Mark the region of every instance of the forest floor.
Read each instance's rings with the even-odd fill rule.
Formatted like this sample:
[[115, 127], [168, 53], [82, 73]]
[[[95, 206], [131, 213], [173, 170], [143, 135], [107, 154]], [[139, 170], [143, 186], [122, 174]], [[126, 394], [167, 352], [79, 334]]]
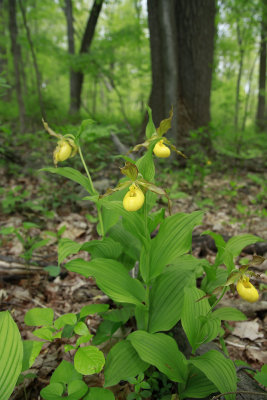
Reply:
[[[1, 310], [9, 310], [18, 326], [23, 339], [33, 339], [32, 329], [24, 324], [24, 316], [26, 311], [34, 307], [50, 307], [54, 309], [56, 317], [69, 312], [78, 312], [85, 305], [95, 302], [100, 303], [109, 301], [107, 297], [97, 288], [93, 280], [62, 270], [60, 276], [52, 277], [43, 269], [48, 266], [57, 266], [57, 232], [63, 227], [61, 236], [81, 243], [97, 238], [95, 222], [97, 217], [91, 204], [78, 199], [83, 196], [75, 186], [63, 178], [52, 176], [44, 178], [44, 174], [21, 174], [1, 166], [0, 175], [2, 186], [1, 199], [0, 228], [16, 227], [22, 236], [50, 240], [47, 245], [35, 251], [29, 267], [25, 267], [25, 260], [21, 257], [24, 251], [22, 244], [15, 235], [1, 235], [0, 272], [0, 298]], [[194, 231], [194, 237], [198, 238], [204, 230], [211, 230], [229, 238], [237, 234], [250, 233], [267, 240], [266, 188], [263, 183], [267, 176], [264, 172], [256, 173], [237, 168], [234, 173], [230, 170], [223, 172], [213, 172], [206, 175], [201, 186], [197, 180], [189, 185], [186, 174], [172, 173], [159, 177], [167, 180], [173, 204], [173, 212], [190, 212], [201, 209], [205, 211], [203, 224]], [[258, 370], [267, 360], [266, 312], [267, 304], [267, 277], [265, 273], [267, 260], [256, 270], [261, 275], [253, 281], [256, 287], [261, 290], [261, 300], [253, 304], [242, 302], [236, 294], [228, 293], [221, 304], [237, 307], [247, 315], [248, 321], [225, 323], [225, 342], [232, 360], [242, 360]], [[60, 341], [57, 343], [47, 343], [31, 369], [37, 375], [36, 379], [27, 380], [25, 384], [28, 399], [37, 399], [41, 388], [49, 384], [49, 377], [62, 358], [69, 359]], [[208, 244], [193, 240], [193, 254], [197, 257], [206, 257], [211, 263], [215, 258], [215, 251]], [[115, 184], [106, 177], [109, 172], [108, 167], [99, 173], [98, 185], [101, 191]], [[131, 385], [125, 384], [113, 387], [117, 400], [124, 400], [131, 389]], [[87, 323], [93, 335], [100, 321], [99, 315], [89, 316]], [[103, 382], [103, 375], [88, 376], [87, 382], [91, 386], [101, 386]], [[24, 399], [24, 389], [21, 385], [15, 391], [11, 399]], [[25, 230], [23, 229], [23, 222], [33, 222], [38, 226]], [[252, 258], [252, 255], [244, 251], [240, 257]], [[267, 245], [260, 254], [267, 257]], [[88, 253], [83, 252], [80, 256], [88, 257]]]

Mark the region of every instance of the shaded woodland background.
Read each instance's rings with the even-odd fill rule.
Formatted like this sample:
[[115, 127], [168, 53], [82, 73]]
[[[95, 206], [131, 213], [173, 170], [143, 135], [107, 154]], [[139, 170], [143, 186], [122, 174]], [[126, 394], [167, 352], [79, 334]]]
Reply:
[[249, 154], [266, 147], [263, 135], [266, 131], [266, 27], [267, 23], [266, 0], [181, 0], [177, 1], [151, 0], [147, 2], [138, 0], [97, 0], [93, 1], [73, 0], [0, 0], [0, 72], [1, 96], [0, 100], [1, 130], [5, 140], [4, 146], [13, 145], [8, 142], [9, 136], [41, 129], [41, 116], [54, 125], [75, 124], [89, 117], [106, 127], [107, 134], [114, 130], [124, 135], [120, 140], [134, 143], [144, 132], [146, 104], [151, 105], [156, 126], [167, 115], [173, 105], [175, 117], [171, 134], [179, 146], [184, 149], [192, 138], [201, 145], [202, 151], [211, 154], [213, 149], [231, 155]]

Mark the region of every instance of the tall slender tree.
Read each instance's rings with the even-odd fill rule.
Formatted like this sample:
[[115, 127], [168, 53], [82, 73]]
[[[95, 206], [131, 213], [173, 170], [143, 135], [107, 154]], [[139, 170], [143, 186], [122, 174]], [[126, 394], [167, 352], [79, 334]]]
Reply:
[[[101, 10], [104, 0], [94, 0], [94, 2], [89, 16], [86, 25], [82, 39], [79, 54], [80, 55], [88, 53], [93, 39], [97, 23]], [[82, 89], [84, 78], [84, 72], [80, 69], [76, 69], [70, 68], [70, 113], [74, 114], [79, 112], [81, 105], [81, 101]], [[65, 0], [65, 12], [67, 24], [68, 46], [69, 55], [73, 56], [75, 53], [74, 30], [73, 21], [72, 0]]]
[[25, 123], [26, 125], [25, 116], [25, 109], [23, 97], [22, 93], [21, 80], [22, 72], [21, 74], [22, 63], [21, 50], [17, 40], [18, 34], [16, 12], [16, 0], [8, 0], [9, 22], [9, 29], [11, 41], [11, 50], [13, 58], [14, 71], [15, 79], [15, 87], [18, 105], [19, 111], [19, 115], [20, 129], [22, 132], [25, 131]]
[[21, 0], [19, 0], [19, 3], [23, 19], [24, 27], [25, 28], [28, 41], [33, 61], [33, 63], [36, 79], [36, 84], [39, 102], [40, 109], [42, 116], [42, 118], [46, 120], [46, 116], [43, 98], [41, 88], [41, 76], [39, 68], [35, 51], [34, 46], [32, 39], [30, 29], [27, 20], [27, 18], [25, 10]]
[[256, 124], [259, 130], [260, 131], [264, 131], [267, 127], [266, 104], [266, 71], [267, 73], [266, 66], [266, 61], [267, 53], [266, 49], [267, 31], [267, 0], [262, 0], [262, 9], [261, 32], [260, 52], [259, 75], [259, 83], [258, 102], [256, 120]]

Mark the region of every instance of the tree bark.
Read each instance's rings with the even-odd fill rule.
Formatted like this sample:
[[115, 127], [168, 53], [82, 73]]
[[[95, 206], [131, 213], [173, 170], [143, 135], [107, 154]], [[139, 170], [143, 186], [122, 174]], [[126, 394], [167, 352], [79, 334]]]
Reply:
[[40, 109], [41, 113], [43, 119], [46, 120], [46, 116], [44, 104], [41, 89], [41, 77], [40, 73], [33, 43], [31, 36], [29, 25], [28, 26], [25, 10], [22, 3], [22, 0], [19, 0], [19, 3], [23, 19], [24, 27], [26, 31], [27, 37], [33, 61], [33, 63], [36, 79], [36, 84], [39, 102]]
[[[68, 49], [69, 54], [71, 58], [70, 61], [72, 64], [72, 58], [75, 54], [75, 43], [74, 34], [73, 15], [72, 4], [72, 0], [65, 0], [65, 5], [64, 10], [66, 18], [67, 26]], [[70, 113], [76, 112], [76, 108], [74, 111], [73, 108], [74, 100], [71, 99], [75, 99], [75, 74], [72, 67], [70, 67], [70, 100], [71, 98], [70, 107]]]
[[256, 123], [258, 130], [263, 132], [266, 128], [267, 124], [265, 112], [266, 83], [266, 58], [267, 54], [266, 50], [267, 30], [267, 0], [263, 0], [263, 4], [262, 5], [263, 9], [262, 13], [261, 30], [260, 56], [259, 73], [259, 85], [258, 102], [256, 119]]
[[234, 125], [235, 131], [237, 134], [239, 127], [239, 118], [240, 98], [240, 87], [243, 68], [244, 53], [243, 42], [242, 38], [238, 21], [237, 22], [237, 38], [239, 50], [239, 66], [237, 79], [236, 88], [235, 110], [234, 121]]
[[[156, 126], [159, 126], [161, 120], [167, 117], [173, 105], [175, 112], [177, 108], [178, 76], [178, 52], [176, 38], [176, 27], [174, 17], [174, 0], [167, 1], [165, 0], [148, 0], [148, 19], [150, 34], [151, 63], [152, 67], [152, 88], [149, 103], [152, 109], [153, 120]], [[176, 117], [173, 122], [172, 135], [175, 139], [177, 135], [177, 112], [174, 113]]]
[[[152, 67], [152, 89], [149, 102], [152, 109], [154, 122], [157, 126], [162, 119], [166, 118], [172, 105], [178, 120], [173, 122], [172, 138], [180, 145], [186, 145], [190, 130], [194, 130], [203, 127], [208, 127], [210, 120], [210, 99], [215, 31], [215, 17], [216, 11], [215, 0], [168, 0], [148, 0], [148, 18], [150, 34], [151, 59]], [[201, 141], [206, 148], [210, 147], [210, 140], [208, 134], [201, 136]]]
[[175, 12], [177, 26], [179, 57], [179, 83], [178, 106], [179, 134], [179, 141], [186, 143], [190, 130], [196, 130], [199, 128], [207, 128], [201, 133], [200, 141], [208, 151], [211, 146], [211, 142], [208, 132], [208, 126], [210, 122], [210, 98], [212, 78], [213, 65], [214, 43], [216, 30], [215, 26], [216, 4], [215, 0], [180, 0], [176, 2]]
[[[88, 52], [92, 42], [96, 27], [98, 19], [104, 0], [95, 0], [89, 17], [86, 26], [82, 40], [80, 49], [79, 54], [81, 55]], [[73, 71], [72, 80], [73, 78], [72, 85], [72, 89], [70, 103], [70, 112], [73, 114], [79, 112], [81, 105], [81, 99], [82, 89], [84, 78], [84, 74], [82, 70]], [[72, 22], [70, 19], [67, 25]], [[68, 42], [72, 41], [71, 37]], [[69, 29], [68, 32], [69, 35]]]
[[19, 111], [19, 115], [20, 131], [25, 132], [25, 110], [21, 86], [21, 72], [20, 67], [22, 64], [22, 60], [20, 47], [17, 41], [18, 31], [17, 27], [16, 12], [16, 0], [8, 0], [9, 24], [9, 29], [11, 41], [11, 50], [13, 58], [14, 71], [15, 79], [15, 87], [18, 105]]

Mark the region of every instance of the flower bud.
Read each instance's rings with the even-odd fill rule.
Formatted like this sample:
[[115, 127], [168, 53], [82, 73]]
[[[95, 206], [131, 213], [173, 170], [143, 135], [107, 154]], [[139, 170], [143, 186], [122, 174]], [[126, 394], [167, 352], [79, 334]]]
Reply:
[[141, 189], [139, 188], [134, 184], [130, 186], [129, 190], [124, 197], [123, 202], [123, 206], [125, 210], [130, 211], [136, 211], [140, 209], [143, 205], [145, 197]]
[[66, 160], [76, 154], [76, 148], [73, 142], [73, 147], [72, 145], [69, 140], [60, 140], [55, 150], [54, 151], [53, 156], [54, 160], [54, 164], [57, 165], [58, 162], [62, 162]]
[[159, 140], [161, 141], [157, 142], [153, 150], [154, 154], [158, 157], [161, 158], [165, 158], [169, 157], [171, 152], [169, 148], [163, 142], [163, 140]]
[[249, 282], [249, 278], [247, 277], [243, 277], [239, 279], [236, 286], [238, 294], [239, 294], [241, 298], [251, 303], [256, 302], [259, 298], [259, 294], [255, 287]]

